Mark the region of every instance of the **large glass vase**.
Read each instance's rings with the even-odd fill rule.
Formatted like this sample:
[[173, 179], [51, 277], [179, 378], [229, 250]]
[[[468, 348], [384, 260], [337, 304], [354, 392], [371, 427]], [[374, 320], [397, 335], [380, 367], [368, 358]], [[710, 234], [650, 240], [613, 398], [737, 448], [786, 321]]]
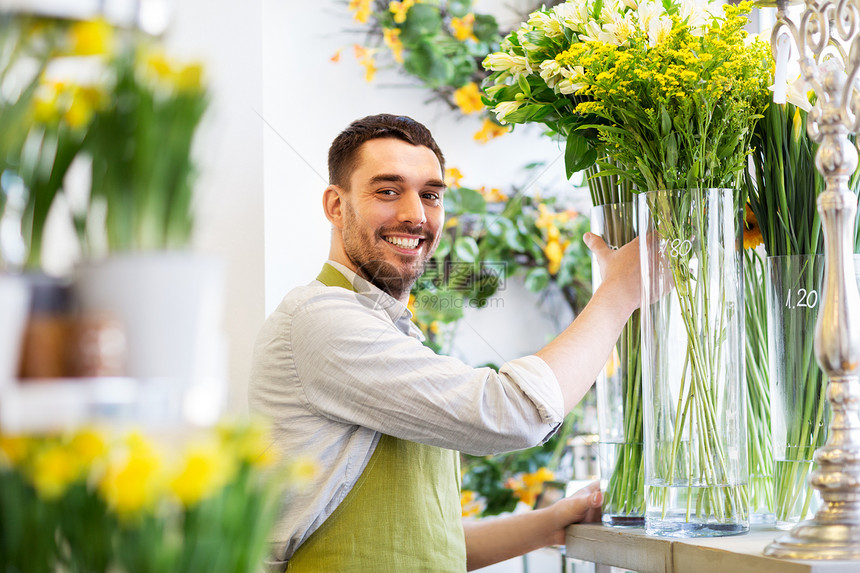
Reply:
[[789, 529], [800, 520], [812, 517], [820, 502], [819, 494], [808, 483], [808, 478], [814, 468], [813, 453], [826, 442], [828, 409], [826, 395], [827, 380], [817, 362], [814, 352], [814, 332], [821, 295], [824, 261], [824, 255], [791, 255], [767, 257], [768, 278], [769, 371], [772, 401], [772, 425], [774, 449], [774, 509], [777, 528]]
[[[640, 526], [644, 524], [645, 507], [644, 494], [643, 425], [639, 311], [636, 311], [626, 324], [607, 363], [596, 382], [599, 427], [599, 449], [601, 481], [604, 497], [602, 512], [603, 523], [612, 526]], [[637, 224], [633, 202], [595, 206], [592, 210], [591, 231], [602, 236], [610, 247], [617, 248], [636, 238]], [[600, 271], [596, 267], [592, 273], [595, 291], [600, 284]]]
[[643, 309], [641, 313], [643, 377], [646, 508], [646, 533], [674, 537], [696, 537], [740, 534], [749, 530], [749, 506], [747, 494], [746, 417], [743, 389], [743, 342], [744, 316], [740, 221], [732, 189], [688, 189], [642, 193], [638, 198], [640, 250], [643, 273]]

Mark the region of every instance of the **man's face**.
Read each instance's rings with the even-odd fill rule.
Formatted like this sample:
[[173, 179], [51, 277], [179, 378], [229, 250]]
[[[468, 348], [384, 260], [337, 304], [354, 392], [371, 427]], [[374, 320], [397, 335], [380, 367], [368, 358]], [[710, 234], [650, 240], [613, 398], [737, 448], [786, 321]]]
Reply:
[[426, 263], [437, 247], [443, 226], [444, 214], [442, 198], [445, 187], [440, 164], [434, 153], [428, 147], [412, 145], [399, 139], [384, 138], [367, 141], [359, 149], [358, 160], [349, 182], [349, 190], [341, 194], [343, 205], [343, 240], [345, 252], [360, 274], [378, 287], [396, 298], [401, 299], [408, 293], [416, 279], [423, 273]]

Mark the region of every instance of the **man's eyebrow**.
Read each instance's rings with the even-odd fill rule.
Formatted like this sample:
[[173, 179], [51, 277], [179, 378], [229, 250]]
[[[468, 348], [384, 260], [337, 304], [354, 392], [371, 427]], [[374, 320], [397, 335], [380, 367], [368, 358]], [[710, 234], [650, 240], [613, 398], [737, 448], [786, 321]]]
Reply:
[[[371, 185], [382, 182], [391, 182], [402, 183], [406, 181], [404, 176], [397, 174], [379, 174], [372, 177], [369, 182]], [[448, 187], [441, 179], [432, 179], [427, 181], [424, 185], [428, 187], [442, 188], [443, 189]]]

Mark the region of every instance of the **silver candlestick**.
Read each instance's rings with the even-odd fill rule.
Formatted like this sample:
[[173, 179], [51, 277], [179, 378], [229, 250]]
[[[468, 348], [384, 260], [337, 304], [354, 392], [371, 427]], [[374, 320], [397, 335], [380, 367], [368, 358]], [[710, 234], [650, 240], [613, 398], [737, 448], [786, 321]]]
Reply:
[[815, 165], [823, 175], [826, 185], [817, 202], [825, 240], [825, 272], [822, 301], [815, 332], [815, 351], [819, 364], [828, 377], [827, 397], [832, 410], [828, 441], [813, 456], [819, 468], [810, 476], [810, 484], [820, 492], [823, 503], [813, 519], [802, 522], [767, 546], [764, 554], [780, 558], [850, 560], [860, 559], [860, 381], [857, 376], [860, 363], [860, 301], [853, 263], [854, 227], [857, 198], [848, 188], [848, 181], [858, 165], [858, 150], [847, 136], [860, 130], [860, 97], [858, 75], [860, 68], [860, 0], [807, 0], [798, 26], [786, 16], [787, 0], [777, 0], [777, 20], [771, 44], [778, 47], [780, 38], [788, 37], [799, 52], [801, 73], [817, 94], [817, 101], [808, 117], [809, 135], [820, 144]]

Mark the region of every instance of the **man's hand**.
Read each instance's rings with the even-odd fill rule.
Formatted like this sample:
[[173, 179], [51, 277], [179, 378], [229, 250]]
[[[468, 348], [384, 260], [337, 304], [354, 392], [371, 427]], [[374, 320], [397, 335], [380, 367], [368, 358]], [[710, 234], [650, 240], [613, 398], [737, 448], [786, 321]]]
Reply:
[[571, 524], [583, 522], [599, 522], [601, 518], [601, 508], [603, 496], [599, 488], [599, 482], [595, 481], [568, 497], [561, 499], [546, 509], [553, 512], [556, 526], [551, 544], [556, 545], [563, 545], [565, 541], [565, 528]]

